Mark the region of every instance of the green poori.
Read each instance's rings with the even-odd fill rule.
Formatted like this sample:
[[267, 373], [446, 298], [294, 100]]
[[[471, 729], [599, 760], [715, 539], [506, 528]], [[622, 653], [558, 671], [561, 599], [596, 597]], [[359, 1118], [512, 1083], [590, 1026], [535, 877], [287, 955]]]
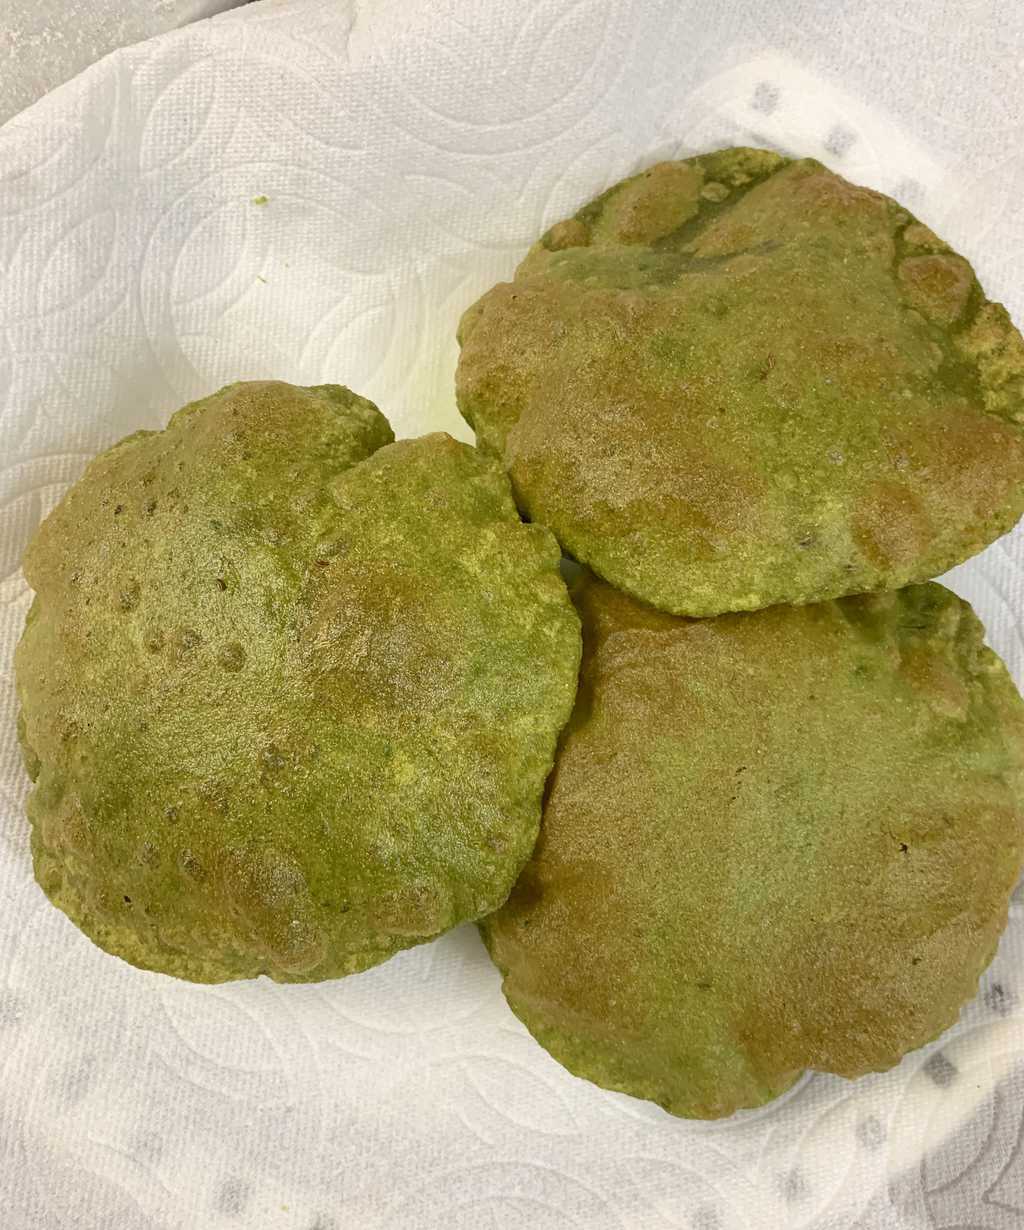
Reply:
[[995, 952], [1024, 851], [1024, 704], [968, 605], [937, 583], [817, 604], [690, 620], [655, 611], [591, 578], [575, 594], [584, 625], [580, 692], [552, 775], [537, 849], [505, 906], [481, 925], [509, 1004], [538, 1041], [570, 1071], [606, 1088], [653, 1100], [675, 1115], [712, 1119], [770, 1101], [809, 1068], [851, 1077], [890, 1067], [951, 1025]]
[[23, 563], [35, 597], [16, 656], [22, 743], [33, 785], [28, 801], [36, 876], [48, 896], [99, 946], [136, 965], [204, 983], [267, 974], [277, 980], [314, 980], [358, 971], [501, 905], [532, 847], [557, 736], [573, 704], [579, 652], [579, 624], [560, 576], [558, 547], [546, 529], [522, 525], [501, 468], [443, 434], [395, 443], [386, 420], [371, 403], [338, 386], [239, 383], [177, 412], [164, 432], [136, 432], [98, 458], [42, 524]]
[[657, 165], [620, 183], [542, 236], [509, 282], [491, 288], [462, 318], [457, 388], [460, 408], [483, 447], [507, 466], [520, 506], [531, 519], [551, 527], [566, 551], [617, 587], [667, 612], [701, 616], [894, 588], [933, 577], [974, 554], [1012, 527], [1024, 511], [1024, 343], [1002, 306], [987, 300], [969, 264], [895, 201], [848, 182], [812, 159], [791, 160], [769, 151], [739, 148]]

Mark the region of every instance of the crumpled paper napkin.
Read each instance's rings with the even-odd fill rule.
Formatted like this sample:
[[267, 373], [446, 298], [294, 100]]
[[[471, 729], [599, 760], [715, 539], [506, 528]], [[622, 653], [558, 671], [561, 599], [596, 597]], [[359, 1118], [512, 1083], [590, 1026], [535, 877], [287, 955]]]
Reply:
[[[452, 395], [459, 311], [512, 266], [542, 228], [617, 179], [655, 158], [741, 141], [817, 155], [848, 177], [893, 193], [973, 260], [989, 292], [1024, 317], [1024, 92], [1024, 8], [981, 0], [717, 0], [523, 0], [511, 5], [479, 0], [270, 0], [113, 55], [0, 130], [0, 1220], [6, 1230], [226, 1230], [236, 1226], [298, 1230], [502, 1230], [513, 1227], [592, 1230], [828, 1230], [971, 1226], [1011, 1230], [1024, 1220], [1024, 900], [1018, 899], [996, 961], [956, 1029], [891, 1072], [852, 1083], [816, 1074], [774, 1106], [715, 1125], [692, 1124], [570, 1077], [536, 1046], [504, 1005], [497, 977], [471, 928], [340, 983], [285, 988], [261, 981], [204, 989], [135, 970], [99, 952], [46, 902], [31, 877], [9, 658], [30, 599], [17, 564], [32, 529], [94, 452], [230, 379], [276, 376], [303, 383], [341, 380], [378, 401], [403, 435], [444, 428], [466, 438]], [[992, 642], [1024, 683], [1024, 534], [1017, 531], [951, 578], [985, 618]]]

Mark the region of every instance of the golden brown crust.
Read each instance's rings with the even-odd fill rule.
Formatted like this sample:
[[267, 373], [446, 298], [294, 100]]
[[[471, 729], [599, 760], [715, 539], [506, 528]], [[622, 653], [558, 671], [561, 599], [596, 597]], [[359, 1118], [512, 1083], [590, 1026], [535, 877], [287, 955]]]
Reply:
[[552, 1054], [579, 1076], [658, 1102], [677, 1115], [715, 1117], [776, 1097], [806, 1067], [852, 1076], [887, 1067], [952, 1024], [995, 949], [1024, 850], [1024, 705], [967, 604], [936, 584], [885, 594], [694, 621], [661, 614], [598, 582], [585, 579], [575, 595], [585, 630], [580, 693], [552, 776], [538, 847], [506, 906], [483, 925], [511, 1007]]
[[986, 301], [969, 265], [889, 198], [847, 182], [812, 160], [792, 162], [766, 152], [740, 149], [657, 166], [617, 186], [542, 237], [510, 282], [496, 286], [467, 312], [460, 329], [459, 404], [483, 447], [503, 459], [525, 513], [553, 529], [565, 550], [616, 586], [664, 610], [697, 616], [893, 588], [938, 574], [975, 553], [1013, 525], [1024, 509], [1024, 344], [1002, 307]]

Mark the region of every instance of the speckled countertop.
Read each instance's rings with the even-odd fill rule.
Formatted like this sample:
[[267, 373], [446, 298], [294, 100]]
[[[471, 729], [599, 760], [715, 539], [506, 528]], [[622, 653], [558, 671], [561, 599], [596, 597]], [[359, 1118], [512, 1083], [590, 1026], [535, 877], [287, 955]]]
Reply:
[[0, 124], [117, 47], [133, 43], [240, 5], [246, 0], [5, 0], [0, 17]]

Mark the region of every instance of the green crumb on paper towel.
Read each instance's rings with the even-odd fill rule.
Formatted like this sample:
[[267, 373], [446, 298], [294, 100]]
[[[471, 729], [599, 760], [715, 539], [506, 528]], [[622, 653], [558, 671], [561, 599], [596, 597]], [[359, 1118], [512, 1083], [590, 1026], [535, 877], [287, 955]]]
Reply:
[[252, 204], [256, 206], [266, 206], [269, 202], [269, 197], [265, 195], [261, 194], [252, 198]]

